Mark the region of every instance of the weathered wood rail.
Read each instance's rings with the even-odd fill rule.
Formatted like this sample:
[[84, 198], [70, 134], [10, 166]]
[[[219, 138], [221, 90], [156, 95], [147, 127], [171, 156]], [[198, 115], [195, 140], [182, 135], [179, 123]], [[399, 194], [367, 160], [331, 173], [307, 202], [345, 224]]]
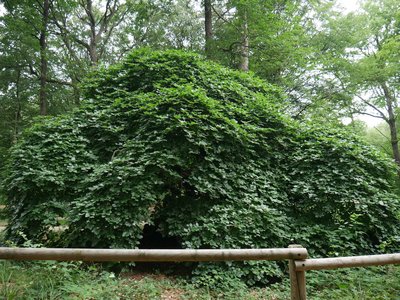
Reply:
[[66, 248], [14, 248], [0, 247], [0, 259], [25, 260], [46, 260], [69, 261], [94, 261], [98, 262], [111, 261], [154, 262], [178, 262], [225, 261], [264, 260], [275, 260], [304, 259], [308, 256], [306, 248], [301, 248], [251, 249], [147, 249], [88, 249]]
[[387, 265], [392, 264], [400, 264], [400, 253], [393, 254], [369, 255], [363, 256], [341, 257], [298, 260], [290, 260], [289, 265], [291, 284], [291, 300], [306, 300], [306, 280], [305, 271], [310, 270], [325, 270], [341, 268], [363, 267]]
[[308, 255], [307, 249], [299, 245], [290, 245], [289, 248], [259, 249], [89, 249], [67, 248], [20, 248], [0, 247], [0, 259], [19, 260], [45, 260], [68, 261], [82, 261], [101, 262], [110, 261], [155, 262], [178, 262], [227, 261], [262, 260], [289, 260], [289, 272], [291, 284], [291, 300], [306, 300], [306, 280], [305, 271], [310, 270], [314, 270], [331, 269], [353, 267], [361, 267], [394, 264], [400, 264], [400, 253], [392, 254], [346, 257], [307, 259]]
[[317, 270], [322, 270], [342, 268], [360, 267], [371, 266], [375, 266], [391, 264], [400, 264], [400, 253], [398, 254], [391, 254], [373, 255], [365, 256], [343, 257], [328, 258], [310, 259], [295, 262], [296, 271]]

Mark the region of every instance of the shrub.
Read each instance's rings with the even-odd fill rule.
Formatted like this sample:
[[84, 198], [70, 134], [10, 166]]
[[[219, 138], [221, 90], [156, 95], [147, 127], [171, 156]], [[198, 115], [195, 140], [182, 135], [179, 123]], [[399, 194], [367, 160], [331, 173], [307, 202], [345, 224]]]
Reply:
[[[43, 243], [77, 247], [133, 248], [138, 246], [145, 225], [154, 225], [164, 236], [175, 237], [183, 248], [239, 248], [284, 247], [294, 241], [302, 244], [318, 255], [368, 253], [399, 247], [399, 200], [391, 191], [395, 170], [391, 162], [350, 134], [336, 128], [321, 128], [308, 124], [299, 124], [284, 115], [279, 104], [285, 99], [279, 89], [251, 75], [225, 69], [194, 54], [175, 51], [155, 52], [142, 50], [133, 52], [120, 64], [94, 73], [86, 82], [85, 101], [80, 109], [70, 114], [41, 121], [26, 132], [23, 139], [12, 151], [7, 180], [10, 220], [7, 237], [18, 243], [22, 232], [31, 240]], [[200, 264], [194, 273], [210, 276], [229, 267], [238, 278], [244, 279], [250, 284], [267, 281], [282, 271], [276, 263]], [[67, 230], [55, 234], [51, 228], [58, 225], [61, 219]]]

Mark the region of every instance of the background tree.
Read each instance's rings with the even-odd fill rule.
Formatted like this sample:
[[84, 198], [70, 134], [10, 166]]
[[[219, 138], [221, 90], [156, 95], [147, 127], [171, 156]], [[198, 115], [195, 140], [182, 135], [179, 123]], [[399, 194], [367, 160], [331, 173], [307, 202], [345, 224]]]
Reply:
[[[319, 80], [315, 80], [315, 74], [320, 62], [318, 54], [323, 47], [316, 38], [319, 24], [326, 18], [325, 14], [331, 9], [332, 3], [324, 3], [324, 1], [270, 1], [266, 2], [258, 1], [215, 1], [212, 6], [214, 15], [214, 40], [213, 59], [225, 65], [236, 68], [253, 71], [261, 77], [282, 87], [288, 96], [286, 110], [291, 112], [292, 116], [298, 118], [316, 114], [316, 108], [320, 107], [316, 99], [326, 97], [327, 93], [323, 94], [325, 85]], [[331, 118], [337, 120], [337, 116]]]
[[104, 4], [90, 0], [79, 0], [64, 2], [60, 1], [57, 5], [53, 7], [52, 20], [56, 28], [58, 29], [57, 34], [62, 37], [65, 47], [71, 51], [72, 43], [75, 43], [85, 51], [86, 57], [93, 67], [103, 60], [105, 55], [113, 55], [110, 52], [112, 39], [119, 26], [125, 19], [131, 17], [127, 14], [134, 12], [131, 9], [132, 1], [127, 1], [123, 2], [116, 0], [107, 0]]
[[37, 72], [33, 71], [35, 66], [29, 65], [32, 74], [37, 75], [40, 84], [39, 87], [39, 100], [40, 114], [45, 116], [48, 112], [48, 95], [47, 91], [48, 75], [48, 28], [49, 18], [50, 2], [49, 0], [39, 1], [19, 1], [5, 0], [4, 4], [12, 18], [7, 18], [3, 20], [7, 23], [16, 22], [20, 25], [23, 32], [29, 36], [27, 37], [21, 37], [23, 42], [25, 41], [32, 46], [37, 44], [38, 53], [39, 57], [37, 65]]
[[213, 36], [212, 19], [212, 0], [204, 0], [204, 16], [205, 22], [204, 20], [205, 32], [205, 50], [206, 56], [210, 58], [211, 56], [211, 44]]
[[399, 151], [397, 126], [399, 99], [399, 59], [398, 50], [400, 45], [399, 40], [399, 16], [397, 8], [398, 2], [390, 0], [381, 0], [377, 1], [365, 1], [362, 6], [363, 10], [359, 13], [345, 16], [331, 15], [322, 34], [326, 34], [325, 39], [327, 43], [335, 41], [334, 46], [328, 48], [329, 55], [324, 56], [323, 67], [326, 77], [330, 79], [345, 96], [338, 99], [337, 103], [348, 108], [352, 114], [359, 113], [381, 119], [388, 124], [390, 131], [390, 141], [393, 157], [398, 166], [400, 166], [400, 155]]

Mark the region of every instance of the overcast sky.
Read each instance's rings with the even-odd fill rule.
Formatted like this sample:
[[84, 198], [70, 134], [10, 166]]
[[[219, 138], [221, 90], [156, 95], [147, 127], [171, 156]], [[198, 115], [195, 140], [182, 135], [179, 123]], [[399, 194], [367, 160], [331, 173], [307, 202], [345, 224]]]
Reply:
[[339, 6], [343, 7], [345, 12], [348, 12], [355, 11], [359, 8], [358, 1], [359, 0], [337, 0], [338, 6]]

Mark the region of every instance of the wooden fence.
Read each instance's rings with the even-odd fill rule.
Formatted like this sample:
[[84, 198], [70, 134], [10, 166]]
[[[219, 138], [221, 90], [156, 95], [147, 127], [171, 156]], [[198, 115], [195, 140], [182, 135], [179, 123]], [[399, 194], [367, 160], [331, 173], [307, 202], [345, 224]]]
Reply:
[[[339, 257], [331, 258], [308, 259], [300, 260], [289, 260], [289, 270], [291, 285], [291, 300], [306, 300], [306, 278], [305, 271], [310, 270], [319, 270], [343, 268], [375, 266], [393, 264], [400, 264], [400, 253], [395, 254], [370, 255], [364, 256]], [[298, 247], [298, 245], [288, 246], [291, 247]]]
[[306, 277], [305, 272], [308, 270], [315, 270], [330, 269], [352, 267], [361, 267], [392, 264], [400, 264], [400, 253], [396, 254], [392, 254], [346, 257], [311, 259], [307, 259], [308, 255], [307, 249], [297, 245], [290, 245], [289, 248], [259, 249], [157, 249], [88, 249], [66, 248], [18, 248], [0, 247], [0, 259], [21, 260], [46, 260], [69, 261], [129, 261], [152, 262], [178, 262], [189, 261], [193, 262], [208, 261], [233, 261], [256, 260], [289, 260], [289, 271], [291, 286], [291, 300], [306, 300]]

